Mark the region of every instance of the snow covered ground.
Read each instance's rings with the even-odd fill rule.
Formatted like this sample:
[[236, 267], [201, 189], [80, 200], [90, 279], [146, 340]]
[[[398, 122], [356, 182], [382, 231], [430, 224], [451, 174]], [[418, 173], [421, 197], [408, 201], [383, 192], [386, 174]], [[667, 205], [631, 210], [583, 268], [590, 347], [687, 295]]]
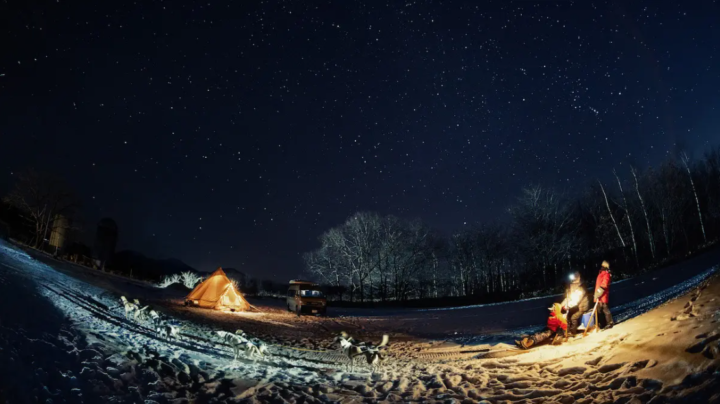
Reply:
[[[405, 401], [444, 402], [544, 402], [577, 403], [717, 402], [720, 304], [720, 285], [710, 268], [718, 262], [716, 254], [699, 257], [671, 270], [667, 269], [613, 285], [613, 314], [623, 322], [613, 329], [557, 347], [541, 347], [529, 352], [512, 348], [512, 339], [544, 322], [551, 297], [497, 305], [476, 306], [457, 310], [408, 310], [392, 311], [344, 310], [329, 318], [297, 317], [280, 308], [262, 305], [269, 300], [254, 301], [263, 313], [224, 313], [180, 306], [183, 291], [163, 290], [56, 261], [36, 253], [30, 255], [0, 241], [0, 398], [0, 402], [162, 402], [346, 402]], [[391, 334], [389, 358], [379, 372], [373, 374], [359, 366], [353, 373], [345, 370], [344, 359], [331, 339], [342, 329], [363, 340], [378, 342], [382, 333]], [[146, 323], [126, 319], [118, 299], [120, 295], [149, 304], [183, 327], [180, 341], [157, 336]], [[239, 328], [269, 343], [271, 356], [256, 362], [244, 358], [233, 364], [231, 349], [214, 336], [217, 330], [234, 331]]]

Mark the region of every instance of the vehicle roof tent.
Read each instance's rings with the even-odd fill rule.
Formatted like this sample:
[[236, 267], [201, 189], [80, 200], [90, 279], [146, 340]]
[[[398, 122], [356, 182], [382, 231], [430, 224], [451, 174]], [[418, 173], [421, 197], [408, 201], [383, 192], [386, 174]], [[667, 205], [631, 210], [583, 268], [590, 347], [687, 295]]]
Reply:
[[194, 288], [192, 292], [186, 297], [186, 301], [191, 301], [199, 307], [210, 308], [219, 310], [230, 309], [238, 311], [246, 311], [250, 309], [250, 305], [244, 298], [241, 293], [237, 290], [221, 268], [219, 268], [214, 272], [204, 281]]

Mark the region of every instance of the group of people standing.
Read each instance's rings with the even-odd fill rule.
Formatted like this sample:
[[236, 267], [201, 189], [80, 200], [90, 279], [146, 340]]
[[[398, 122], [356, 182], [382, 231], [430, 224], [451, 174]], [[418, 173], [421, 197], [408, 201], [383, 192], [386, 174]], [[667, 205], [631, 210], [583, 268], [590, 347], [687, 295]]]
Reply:
[[609, 288], [611, 281], [610, 265], [608, 261], [603, 261], [598, 273], [592, 298], [587, 292], [578, 271], [570, 275], [570, 282], [566, 290], [566, 296], [562, 303], [552, 305], [546, 329], [529, 337], [524, 338], [517, 342], [519, 346], [525, 349], [547, 342], [552, 338], [554, 344], [569, 336], [575, 336], [581, 323], [583, 315], [592, 309], [591, 300], [595, 302], [595, 310], [597, 310], [599, 320], [603, 320], [604, 325], [602, 329], [612, 328], [614, 324], [609, 307]]

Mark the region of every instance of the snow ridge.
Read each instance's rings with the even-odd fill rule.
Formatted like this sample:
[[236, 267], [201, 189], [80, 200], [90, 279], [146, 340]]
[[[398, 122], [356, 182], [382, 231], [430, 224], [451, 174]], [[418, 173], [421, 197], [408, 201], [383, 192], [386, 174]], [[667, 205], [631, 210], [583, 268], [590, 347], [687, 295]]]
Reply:
[[660, 305], [671, 301], [687, 292], [715, 273], [718, 267], [715, 266], [677, 285], [657, 293], [617, 307], [611, 308], [615, 322], [621, 322], [633, 317], [638, 316]]

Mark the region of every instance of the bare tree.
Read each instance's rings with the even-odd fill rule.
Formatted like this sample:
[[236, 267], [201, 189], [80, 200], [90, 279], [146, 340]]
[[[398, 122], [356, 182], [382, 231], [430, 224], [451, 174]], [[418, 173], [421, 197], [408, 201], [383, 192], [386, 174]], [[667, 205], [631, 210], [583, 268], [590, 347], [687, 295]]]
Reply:
[[505, 238], [501, 227], [494, 225], [483, 225], [476, 227], [473, 231], [474, 235], [475, 255], [477, 262], [478, 278], [480, 281], [480, 285], [486, 293], [503, 292], [507, 291], [512, 283], [511, 275], [504, 266], [506, 253]]
[[621, 181], [615, 170], [613, 168], [613, 173], [617, 181], [620, 191], [622, 197], [623, 203], [622, 207], [625, 212], [631, 235], [632, 244], [634, 256], [635, 256], [636, 264], [638, 263], [638, 253], [637, 244], [636, 240], [630, 212], [628, 206], [626, 196], [625, 196]]
[[432, 249], [430, 237], [430, 229], [418, 220], [402, 223], [402, 236], [395, 248], [389, 251], [388, 255], [391, 259], [393, 263], [393, 267], [392, 272], [395, 277], [394, 288], [395, 298], [399, 300], [406, 300], [421, 293], [420, 281], [424, 273], [431, 264], [433, 250]]
[[648, 239], [650, 247], [651, 254], [653, 261], [655, 258], [655, 246], [652, 229], [650, 223], [647, 210], [641, 193], [636, 169], [631, 166], [631, 172], [633, 176], [635, 185], [636, 192], [643, 212], [647, 228]]
[[47, 236], [53, 220], [59, 215], [65, 216], [70, 224], [72, 216], [80, 206], [79, 200], [71, 189], [60, 177], [47, 173], [42, 173], [32, 170], [28, 170], [17, 175], [17, 179], [11, 192], [4, 198], [5, 202], [21, 211], [24, 218], [33, 230], [34, 236], [31, 244], [37, 249]]
[[618, 246], [623, 248], [624, 238], [615, 219], [617, 206], [610, 207], [609, 201], [605, 199], [603, 186], [598, 182], [597, 186], [592, 186], [578, 198], [574, 212], [579, 228], [577, 235], [578, 248], [573, 257], [583, 262], [587, 260], [597, 260], [597, 256], [614, 249]]
[[716, 220], [720, 219], [720, 148], [715, 148], [706, 154], [703, 167], [704, 169], [704, 184], [706, 199], [706, 220], [708, 217], [712, 220]]
[[337, 250], [332, 247], [336, 237], [333, 230], [323, 234], [320, 239], [322, 245], [320, 249], [304, 254], [304, 258], [308, 272], [318, 278], [324, 283], [337, 288], [344, 286], [349, 279], [347, 271], [344, 270], [343, 264]]
[[193, 272], [190, 271], [186, 271], [180, 274], [180, 281], [183, 285], [189, 289], [193, 289], [197, 284], [203, 280], [203, 277]]
[[447, 240], [435, 231], [431, 231], [427, 241], [427, 247], [429, 250], [429, 262], [425, 272], [423, 273], [424, 277], [422, 283], [427, 286], [430, 296], [434, 298], [440, 297], [440, 290], [446, 282], [448, 277], [447, 270], [447, 265], [445, 265], [445, 258], [448, 251], [448, 247]]
[[344, 250], [346, 249], [344, 237], [342, 233], [342, 229], [338, 227], [329, 230], [322, 234], [319, 240], [321, 244], [320, 249], [305, 254], [304, 258], [308, 272], [323, 282], [332, 286], [339, 287], [347, 284], [351, 284], [354, 291], [354, 278], [351, 269], [351, 265], [348, 261], [350, 255]]
[[377, 253], [381, 224], [379, 216], [375, 214], [361, 212], [354, 215], [345, 222], [342, 226], [331, 229], [320, 238], [323, 247], [318, 255], [305, 257], [312, 266], [310, 269], [313, 273], [327, 279], [344, 277], [350, 286], [351, 298], [358, 292], [361, 302], [365, 299], [368, 291], [372, 292], [372, 276], [379, 264]]
[[701, 209], [700, 204], [695, 186], [692, 175], [689, 165], [689, 159], [686, 153], [682, 153], [681, 159], [686, 169], [689, 179], [696, 204], [698, 216], [703, 237], [704, 243], [707, 243], [707, 238]]
[[379, 216], [375, 214], [362, 212], [356, 214], [347, 221], [343, 227], [344, 242], [342, 244], [344, 247], [343, 252], [346, 256], [358, 283], [357, 288], [360, 294], [360, 300], [364, 301], [366, 297], [365, 291], [371, 275], [376, 268], [378, 263], [373, 261], [374, 256], [373, 252], [377, 245], [381, 225]]
[[[614, 195], [600, 180], [579, 198], [568, 200], [554, 190], [539, 186], [525, 187], [517, 203], [509, 209], [513, 220], [508, 226], [476, 225], [447, 238], [439, 236], [422, 224], [391, 216], [383, 217], [370, 213], [357, 213], [342, 224], [325, 232], [320, 238], [320, 248], [304, 255], [307, 271], [338, 294], [349, 293], [351, 299], [404, 300], [431, 297], [458, 296], [484, 296], [507, 292], [527, 296], [557, 285], [559, 271], [568, 267], [581, 270], [596, 266], [600, 256], [618, 260], [617, 269], [625, 273], [657, 264], [660, 259], [684, 256], [699, 244], [720, 234], [720, 167], [720, 152], [706, 156], [703, 164], [691, 165], [686, 155], [680, 161], [667, 161], [655, 170], [630, 167], [636, 199], [624, 193], [624, 185], [616, 170], [612, 170], [621, 195]], [[640, 254], [638, 244], [646, 232], [651, 254]], [[688, 224], [699, 219], [702, 236]], [[633, 227], [644, 221], [645, 229], [636, 234]]]
[[431, 244], [430, 230], [419, 221], [409, 222], [403, 221], [393, 216], [382, 218], [375, 214], [359, 213], [351, 217], [343, 225], [330, 229], [320, 237], [321, 248], [304, 255], [307, 270], [324, 283], [337, 288], [347, 285], [351, 293], [351, 298], [356, 295], [361, 300], [372, 298], [404, 300], [424, 294], [427, 289], [421, 286], [421, 280], [425, 277], [435, 277], [427, 272], [429, 267], [440, 265], [432, 258], [437, 252]]
[[160, 288], [166, 288], [171, 285], [176, 283], [180, 283], [181, 279], [179, 274], [175, 274], [167, 276], [166, 276], [156, 285]]
[[475, 272], [474, 253], [474, 246], [472, 240], [472, 234], [469, 230], [452, 236], [451, 245], [452, 250], [451, 255], [451, 263], [455, 281], [454, 283], [455, 295], [462, 296], [472, 295], [474, 292], [474, 287], [473, 276]]
[[514, 231], [517, 245], [521, 247], [526, 265], [530, 267], [535, 267], [540, 272], [543, 287], [549, 285], [548, 269], [553, 268], [553, 282], [558, 273], [559, 267], [568, 259], [576, 244], [574, 234], [577, 229], [576, 223], [570, 223], [573, 217], [571, 207], [563, 201], [556, 191], [536, 185], [523, 189], [523, 195], [511, 210], [514, 222]]
[[626, 245], [621, 233], [618, 225], [615, 219], [609, 204], [608, 198], [604, 188], [601, 182], [598, 180], [599, 185], [603, 195], [608, 212], [609, 216], [611, 219], [616, 231], [621, 244], [623, 248], [627, 246]]
[[667, 256], [671, 255], [680, 233], [685, 237], [687, 226], [683, 223], [686, 217], [692, 214], [692, 208], [691, 198], [687, 197], [691, 189], [688, 183], [684, 178], [683, 170], [673, 161], [668, 161], [661, 165], [655, 174], [652, 184], [653, 197], [651, 201], [658, 213], [661, 230], [666, 247]]
[[401, 221], [397, 217], [389, 216], [383, 219], [378, 248], [376, 252], [378, 261], [378, 270], [375, 272], [378, 277], [380, 299], [385, 300], [392, 295], [397, 299], [399, 288], [403, 286], [405, 281], [407, 280], [403, 272], [405, 268], [401, 265], [399, 265], [398, 258], [395, 252], [401, 249], [405, 230]]

